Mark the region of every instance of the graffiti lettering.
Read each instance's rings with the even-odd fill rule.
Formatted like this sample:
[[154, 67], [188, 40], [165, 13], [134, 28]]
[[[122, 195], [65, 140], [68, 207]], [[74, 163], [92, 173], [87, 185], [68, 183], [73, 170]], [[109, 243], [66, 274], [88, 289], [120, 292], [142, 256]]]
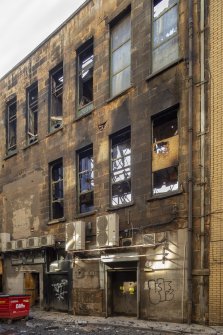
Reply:
[[171, 281], [167, 281], [162, 278], [160, 278], [156, 280], [152, 280], [148, 281], [149, 297], [151, 303], [154, 304], [158, 304], [161, 302], [169, 301], [173, 300], [174, 296], [174, 291], [172, 288], [172, 283]]
[[68, 291], [66, 289], [66, 288], [68, 284], [68, 280], [64, 279], [62, 279], [61, 282], [52, 284], [52, 286], [54, 289], [55, 294], [56, 298], [60, 301], [60, 300], [64, 300], [65, 299], [64, 297], [66, 293], [68, 293]]

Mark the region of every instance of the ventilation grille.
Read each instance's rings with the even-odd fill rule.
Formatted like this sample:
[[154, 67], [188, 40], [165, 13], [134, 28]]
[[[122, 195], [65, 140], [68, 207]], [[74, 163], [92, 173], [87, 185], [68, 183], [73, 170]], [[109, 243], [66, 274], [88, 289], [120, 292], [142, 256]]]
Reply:
[[70, 251], [75, 250], [85, 249], [85, 222], [83, 221], [74, 221], [76, 222], [71, 222], [66, 224], [66, 251]]
[[121, 241], [122, 246], [129, 247], [127, 246], [132, 246], [133, 244], [133, 239], [131, 238], [123, 238]]
[[119, 244], [119, 218], [117, 214], [113, 213], [114, 214], [105, 215], [97, 217], [96, 222], [96, 242], [98, 247], [113, 246], [118, 246]]
[[144, 244], [154, 246], [155, 244], [155, 233], [150, 233], [152, 234], [144, 234], [143, 237], [143, 242]]

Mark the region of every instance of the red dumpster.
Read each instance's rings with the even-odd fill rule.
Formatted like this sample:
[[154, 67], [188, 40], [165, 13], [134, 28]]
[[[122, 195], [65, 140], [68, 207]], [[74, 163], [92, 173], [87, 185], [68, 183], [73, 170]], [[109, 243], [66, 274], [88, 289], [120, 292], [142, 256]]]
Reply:
[[7, 319], [11, 320], [14, 319], [27, 317], [29, 315], [30, 305], [30, 295], [0, 295], [0, 319]]

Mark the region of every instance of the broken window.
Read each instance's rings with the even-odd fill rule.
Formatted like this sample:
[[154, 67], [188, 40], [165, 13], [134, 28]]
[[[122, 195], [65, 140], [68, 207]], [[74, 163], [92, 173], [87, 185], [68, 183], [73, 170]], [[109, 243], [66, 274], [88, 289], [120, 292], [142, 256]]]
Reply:
[[50, 131], [52, 131], [62, 126], [63, 110], [63, 64], [61, 64], [53, 70], [51, 71], [50, 76], [50, 117], [49, 115], [50, 121]]
[[79, 167], [78, 171], [79, 191], [79, 209], [80, 213], [85, 213], [93, 210], [94, 208], [94, 168], [93, 151], [93, 147], [92, 145], [85, 148], [78, 152]]
[[62, 159], [60, 159], [50, 164], [50, 198], [51, 202], [50, 215], [51, 220], [62, 218], [64, 217], [64, 204], [63, 183], [63, 164]]
[[112, 136], [111, 141], [111, 200], [112, 206], [123, 205], [128, 203], [132, 201], [131, 184], [131, 141], [130, 128], [127, 129]]
[[131, 18], [130, 14], [126, 16], [120, 21], [112, 27], [111, 32], [111, 96], [114, 96], [128, 88], [130, 85], [131, 60]]
[[27, 94], [27, 141], [29, 145], [37, 140], [38, 132], [38, 87], [37, 83], [36, 83], [29, 88], [28, 87]]
[[154, 195], [178, 190], [178, 154], [179, 144], [178, 125], [177, 110], [173, 108], [173, 110], [165, 113], [158, 116], [154, 117], [153, 122], [153, 133], [152, 156], [152, 162], [153, 184], [153, 193]]
[[164, 67], [178, 58], [178, 0], [153, 0], [153, 53], [152, 57], [153, 63], [153, 72], [158, 70]]
[[16, 150], [16, 139], [17, 119], [16, 114], [17, 108], [17, 104], [16, 99], [12, 99], [12, 100], [8, 102], [7, 107], [7, 113], [6, 118], [7, 116], [6, 123], [6, 143], [7, 149], [6, 147], [7, 154], [11, 154], [15, 152]]
[[91, 40], [82, 46], [78, 51], [78, 106], [79, 114], [81, 115], [86, 113], [92, 110], [93, 104], [92, 105], [93, 97], [93, 63], [94, 59], [93, 50], [93, 41]]

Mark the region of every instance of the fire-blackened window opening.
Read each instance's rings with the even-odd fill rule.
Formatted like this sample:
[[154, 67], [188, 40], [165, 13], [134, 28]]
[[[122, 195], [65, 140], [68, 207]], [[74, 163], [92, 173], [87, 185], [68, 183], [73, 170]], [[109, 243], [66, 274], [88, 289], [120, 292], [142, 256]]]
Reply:
[[152, 41], [153, 45], [152, 57], [153, 65], [153, 72], [158, 70], [166, 66], [177, 59], [179, 55], [178, 38], [178, 0], [153, 0], [153, 37]]
[[93, 101], [93, 65], [94, 61], [93, 48], [93, 41], [92, 39], [89, 41], [82, 47], [78, 50], [78, 109], [82, 108]]
[[62, 126], [63, 116], [63, 64], [60, 64], [58, 67], [51, 71], [50, 78], [50, 117], [49, 115], [50, 121], [50, 131], [52, 131]]
[[17, 125], [17, 118], [16, 114], [17, 108], [17, 104], [16, 99], [14, 99], [7, 103], [6, 127], [6, 143], [7, 149], [6, 147], [7, 154], [11, 154], [15, 152], [16, 150], [17, 141], [16, 137]]
[[129, 14], [116, 23], [115, 25], [111, 27], [111, 85], [111, 96], [115, 96], [129, 87], [130, 87], [131, 67], [131, 17], [130, 12]]
[[132, 201], [131, 180], [131, 135], [130, 128], [128, 128], [116, 134], [111, 137], [111, 202], [112, 206], [124, 205]]
[[27, 93], [27, 141], [29, 145], [37, 140], [38, 132], [38, 85], [36, 82], [35, 84], [28, 88]]
[[79, 209], [80, 213], [85, 213], [93, 210], [94, 208], [94, 167], [93, 150], [93, 146], [91, 145], [87, 147], [78, 152], [78, 159], [79, 163], [78, 176]]
[[50, 163], [50, 206], [51, 204], [50, 211], [50, 216], [51, 220], [56, 219], [63, 218], [64, 216], [64, 202], [63, 181], [63, 163], [62, 159], [57, 160], [57, 161]]
[[178, 122], [177, 109], [174, 109], [170, 111], [154, 117], [153, 122], [153, 133], [152, 156], [153, 187], [153, 195], [157, 194], [175, 191], [178, 190], [178, 157], [179, 143], [178, 126]]

